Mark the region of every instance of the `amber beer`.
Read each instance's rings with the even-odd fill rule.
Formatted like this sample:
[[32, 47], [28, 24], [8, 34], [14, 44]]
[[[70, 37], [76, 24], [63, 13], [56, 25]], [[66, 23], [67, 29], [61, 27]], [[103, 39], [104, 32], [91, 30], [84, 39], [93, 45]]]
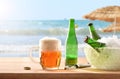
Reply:
[[60, 65], [61, 57], [61, 41], [55, 38], [45, 38], [41, 40], [40, 41], [40, 45], [41, 49], [40, 54], [41, 52], [40, 63], [43, 69], [58, 69]]
[[40, 57], [41, 62], [40, 63], [44, 69], [47, 68], [58, 68], [60, 64], [61, 56], [61, 52], [59, 51], [43, 51], [45, 52], [41, 52], [41, 59]]

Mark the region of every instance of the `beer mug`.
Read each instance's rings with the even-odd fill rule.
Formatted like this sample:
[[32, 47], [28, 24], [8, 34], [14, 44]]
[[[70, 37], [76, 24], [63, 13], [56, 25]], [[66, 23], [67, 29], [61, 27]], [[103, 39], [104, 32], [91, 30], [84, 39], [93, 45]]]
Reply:
[[[61, 41], [58, 39], [57, 38], [45, 37], [46, 38], [42, 38], [39, 42], [39, 46], [37, 47], [39, 50], [39, 52], [41, 55], [39, 59], [40, 59], [40, 62], [39, 62], [44, 70], [47, 69], [47, 70], [50, 69], [50, 70], [54, 69], [58, 69], [60, 65], [61, 57]], [[35, 49], [36, 51], [36, 48], [32, 48], [30, 53], [30, 57], [35, 63], [35, 61], [32, 56], [32, 53]]]

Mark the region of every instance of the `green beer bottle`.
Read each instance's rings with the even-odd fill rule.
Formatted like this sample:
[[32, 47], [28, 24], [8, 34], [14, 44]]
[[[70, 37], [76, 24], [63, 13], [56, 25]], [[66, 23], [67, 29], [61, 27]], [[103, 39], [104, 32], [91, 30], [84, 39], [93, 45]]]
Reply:
[[75, 31], [75, 28], [74, 19], [70, 19], [69, 24], [69, 29], [66, 42], [66, 60], [65, 65], [71, 67], [69, 66], [73, 66], [77, 64], [78, 52], [78, 43]]
[[90, 37], [87, 36], [85, 40], [83, 41], [88, 44], [92, 47], [97, 51], [100, 52], [99, 49], [99, 48], [106, 47], [106, 44], [104, 43], [102, 43], [90, 38]]
[[93, 23], [89, 23], [88, 25], [89, 27], [90, 35], [92, 39], [97, 40], [101, 38], [97, 33], [93, 25]]

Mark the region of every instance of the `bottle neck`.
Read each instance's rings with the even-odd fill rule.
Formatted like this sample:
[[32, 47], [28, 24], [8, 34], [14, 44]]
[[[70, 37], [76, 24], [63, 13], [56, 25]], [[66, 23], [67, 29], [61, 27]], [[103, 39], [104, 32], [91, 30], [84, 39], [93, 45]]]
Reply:
[[69, 26], [69, 33], [67, 34], [71, 35], [75, 34], [75, 26], [74, 21], [70, 21]]
[[89, 24], [89, 29], [91, 38], [94, 38], [92, 39], [97, 40], [101, 38], [97, 33], [93, 25], [94, 24], [90, 25]]
[[94, 40], [87, 36], [84, 42], [89, 43], [87, 44], [95, 42]]
[[89, 26], [90, 31], [95, 31], [95, 29], [93, 25]]
[[105, 47], [107, 45], [105, 43], [99, 42], [93, 39], [91, 39], [91, 38], [87, 36], [84, 42], [85, 42], [90, 45], [94, 48], [99, 47]]

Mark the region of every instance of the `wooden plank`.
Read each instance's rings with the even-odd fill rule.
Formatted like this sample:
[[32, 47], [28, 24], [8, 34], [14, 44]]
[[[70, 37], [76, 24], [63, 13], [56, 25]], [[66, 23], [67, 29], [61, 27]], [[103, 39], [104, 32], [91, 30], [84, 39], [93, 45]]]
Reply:
[[0, 79], [120, 79], [120, 74], [105, 74], [103, 73], [104, 74], [100, 73], [101, 74], [95, 73], [97, 74], [93, 73], [0, 73]]
[[[62, 58], [61, 65], [60, 64], [60, 69], [58, 70], [42, 70], [42, 69], [39, 63], [34, 63], [28, 58], [0, 58], [0, 79], [115, 79], [113, 78], [118, 79], [120, 79], [120, 71], [107, 71], [99, 70], [88, 68], [77, 69], [69, 70], [64, 70], [64, 58]], [[86, 59], [84, 58], [79, 58], [79, 63], [87, 63]], [[31, 70], [24, 70], [24, 66], [25, 68], [26, 66], [31, 67]]]

